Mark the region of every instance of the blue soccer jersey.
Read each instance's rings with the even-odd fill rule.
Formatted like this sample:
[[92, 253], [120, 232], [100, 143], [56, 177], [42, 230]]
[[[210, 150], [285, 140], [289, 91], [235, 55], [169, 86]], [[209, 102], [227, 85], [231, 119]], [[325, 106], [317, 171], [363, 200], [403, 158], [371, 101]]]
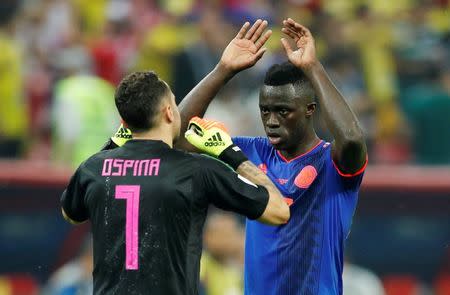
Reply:
[[355, 175], [346, 175], [339, 171], [332, 161], [330, 143], [321, 141], [310, 151], [291, 160], [287, 160], [269, 144], [267, 138], [239, 137], [233, 139], [234, 143], [239, 146], [252, 162], [265, 172], [276, 185], [290, 205], [291, 217], [287, 225], [277, 226], [265, 225], [255, 221], [247, 220], [246, 227], [245, 266], [245, 295], [342, 295], [342, 278], [344, 242], [350, 230], [352, 218], [356, 208], [358, 193], [365, 166]]

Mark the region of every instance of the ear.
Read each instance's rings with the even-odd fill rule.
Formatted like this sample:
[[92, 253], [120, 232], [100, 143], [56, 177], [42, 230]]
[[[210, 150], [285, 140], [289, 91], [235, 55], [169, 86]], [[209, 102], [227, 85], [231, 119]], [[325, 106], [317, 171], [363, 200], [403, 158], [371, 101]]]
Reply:
[[121, 118], [121, 120], [120, 121], [123, 126], [128, 129], [128, 126], [126, 122]]
[[168, 104], [164, 107], [165, 109], [165, 111], [164, 111], [166, 119], [169, 123], [172, 123], [174, 120], [174, 116], [173, 107], [169, 104]]
[[311, 117], [313, 114], [316, 108], [316, 103], [314, 102], [310, 103], [309, 102], [306, 106], [306, 117]]

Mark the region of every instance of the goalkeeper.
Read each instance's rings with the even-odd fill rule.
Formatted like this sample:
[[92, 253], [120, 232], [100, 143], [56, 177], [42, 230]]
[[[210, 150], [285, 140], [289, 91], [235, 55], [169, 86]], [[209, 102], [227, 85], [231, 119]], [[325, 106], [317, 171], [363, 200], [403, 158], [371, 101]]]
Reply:
[[202, 151], [218, 158], [233, 168], [235, 172], [219, 161], [202, 155], [192, 154], [171, 148], [180, 133], [181, 118], [170, 88], [152, 72], [138, 72], [127, 76], [119, 85], [115, 95], [116, 105], [125, 125], [131, 130], [121, 128], [104, 149], [83, 162], [75, 172], [61, 198], [63, 216], [73, 224], [90, 220], [94, 245], [94, 294], [156, 294], [173, 295], [198, 294], [199, 264], [202, 247], [202, 230], [209, 204], [270, 224], [285, 224], [290, 217], [289, 208], [276, 188], [263, 172], [254, 166], [232, 142], [223, 125], [217, 122], [194, 118], [190, 122], [185, 138]]

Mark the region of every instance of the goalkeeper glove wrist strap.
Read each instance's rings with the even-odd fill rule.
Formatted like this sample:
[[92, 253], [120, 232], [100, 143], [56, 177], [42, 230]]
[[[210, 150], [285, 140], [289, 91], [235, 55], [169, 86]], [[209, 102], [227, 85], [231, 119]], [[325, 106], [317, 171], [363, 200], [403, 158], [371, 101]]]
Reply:
[[248, 159], [238, 146], [237, 146], [233, 144], [226, 148], [218, 157], [220, 160], [226, 163], [232, 167], [235, 171], [239, 166], [239, 165], [248, 160]]

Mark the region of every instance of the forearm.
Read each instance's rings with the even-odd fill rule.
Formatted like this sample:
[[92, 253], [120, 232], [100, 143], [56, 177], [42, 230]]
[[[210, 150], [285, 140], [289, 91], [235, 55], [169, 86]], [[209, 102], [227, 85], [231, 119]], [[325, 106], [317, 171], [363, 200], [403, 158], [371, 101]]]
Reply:
[[269, 194], [279, 195], [281, 201], [282, 196], [280, 192], [268, 177], [259, 169], [252, 163], [248, 160], [239, 165], [239, 166], [236, 170], [237, 173], [242, 176], [254, 183], [261, 186], [265, 187], [269, 192]]
[[249, 161], [245, 161], [238, 167], [236, 171], [242, 176], [253, 182], [258, 185], [262, 186], [266, 188], [269, 194], [269, 199], [266, 207], [262, 215], [258, 219], [258, 221], [273, 225], [278, 225], [287, 223], [290, 217], [290, 211], [288, 206], [280, 192], [265, 174]]
[[[181, 121], [181, 130], [182, 132], [186, 131], [190, 119], [195, 116], [203, 117], [210, 103], [220, 90], [235, 74], [234, 72], [228, 69], [220, 63], [204, 78], [204, 79], [191, 90], [181, 102], [179, 106]], [[192, 147], [183, 137], [176, 144], [176, 148], [188, 149]]]
[[362, 131], [355, 115], [341, 94], [331, 80], [322, 65], [319, 62], [304, 73], [307, 75], [314, 87], [320, 107], [322, 115], [329, 130], [338, 144], [342, 140], [350, 140], [362, 138]]
[[362, 130], [356, 117], [352, 110], [336, 87], [328, 76], [322, 65], [319, 63], [311, 68], [306, 74], [312, 83], [316, 93], [318, 102], [320, 106], [322, 116], [326, 124], [334, 139], [333, 148], [333, 159], [341, 171], [352, 174], [360, 170], [366, 160], [366, 147]]

